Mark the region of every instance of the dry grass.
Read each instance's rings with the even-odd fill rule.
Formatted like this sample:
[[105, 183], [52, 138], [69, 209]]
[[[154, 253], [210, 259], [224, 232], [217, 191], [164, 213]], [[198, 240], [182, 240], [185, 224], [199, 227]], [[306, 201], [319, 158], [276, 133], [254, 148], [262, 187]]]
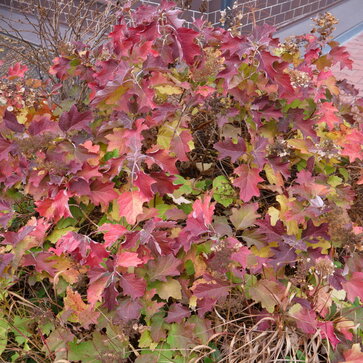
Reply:
[[[213, 317], [215, 322], [215, 329], [217, 333], [211, 338], [209, 346], [199, 347], [201, 357], [192, 362], [202, 362], [204, 356], [210, 356], [218, 350], [221, 354], [215, 362], [222, 363], [273, 363], [282, 362], [291, 363], [306, 362], [313, 363], [330, 362], [329, 355], [330, 347], [328, 343], [322, 339], [319, 330], [312, 337], [299, 332], [293, 324], [289, 324], [289, 319], [282, 314], [268, 315], [257, 315], [258, 308], [255, 303], [248, 305], [241, 293], [230, 297], [225, 304], [214, 309]], [[217, 347], [213, 352], [211, 346]], [[263, 329], [261, 324], [266, 325]]]

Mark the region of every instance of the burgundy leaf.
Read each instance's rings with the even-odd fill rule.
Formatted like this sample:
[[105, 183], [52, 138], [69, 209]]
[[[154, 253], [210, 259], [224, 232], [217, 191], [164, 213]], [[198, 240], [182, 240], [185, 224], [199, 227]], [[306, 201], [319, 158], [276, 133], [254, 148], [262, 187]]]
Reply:
[[120, 286], [122, 287], [123, 291], [124, 294], [129, 296], [133, 299], [135, 299], [143, 296], [146, 290], [146, 281], [142, 278], [134, 274], [123, 274], [120, 279]]
[[63, 113], [60, 117], [59, 122], [59, 126], [62, 131], [66, 132], [72, 130], [85, 130], [90, 131], [89, 125], [93, 120], [93, 115], [91, 111], [87, 111], [82, 113], [79, 112], [76, 105], [73, 105], [69, 111]]
[[214, 143], [214, 147], [219, 153], [218, 159], [223, 159], [227, 157], [230, 157], [232, 162], [234, 163], [246, 150], [245, 142], [242, 138], [238, 138], [238, 140], [237, 144], [233, 143], [232, 138], [228, 138], [230, 139], [224, 141], [220, 141], [215, 144]]
[[174, 323], [172, 322], [180, 323], [183, 319], [188, 317], [191, 315], [190, 310], [179, 303], [175, 303], [170, 306], [167, 317], [166, 316], [165, 321], [168, 323]]
[[19, 123], [17, 119], [17, 118], [13, 112], [9, 112], [7, 109], [4, 114], [3, 119], [5, 122], [5, 126], [12, 131], [21, 133], [22, 132], [23, 132], [25, 128], [24, 125], [20, 124]]
[[166, 276], [179, 276], [180, 274], [179, 267], [182, 263], [182, 261], [176, 258], [172, 255], [165, 256], [160, 256], [155, 260], [150, 261], [148, 264], [148, 274], [151, 281], [159, 280], [162, 281], [166, 281]]

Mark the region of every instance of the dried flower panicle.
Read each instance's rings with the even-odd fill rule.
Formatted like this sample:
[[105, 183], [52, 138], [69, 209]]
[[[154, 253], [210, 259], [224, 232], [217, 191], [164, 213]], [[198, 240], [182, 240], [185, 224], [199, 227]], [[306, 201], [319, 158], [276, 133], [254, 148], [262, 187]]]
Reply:
[[323, 14], [320, 14], [315, 18], [312, 19], [315, 24], [316, 25], [311, 32], [320, 34], [320, 39], [322, 40], [326, 40], [330, 38], [332, 33], [335, 29], [335, 25], [339, 23], [336, 17], [329, 12], [327, 12]]
[[340, 157], [338, 151], [339, 151], [337, 145], [334, 144], [332, 140], [328, 139], [324, 139], [326, 140], [323, 140], [312, 150], [311, 151], [317, 154], [317, 158], [320, 160], [327, 159], [338, 158]]
[[312, 267], [317, 275], [323, 279], [326, 279], [334, 274], [335, 268], [333, 261], [326, 257], [322, 258], [318, 258], [315, 262], [314, 266]]
[[216, 50], [210, 47], [206, 47], [204, 51], [205, 51], [205, 60], [203, 64], [194, 72], [193, 76], [195, 81], [199, 82], [207, 80], [210, 76], [214, 77], [217, 74], [224, 69], [223, 62], [224, 64], [224, 58], [220, 56], [222, 54], [220, 50]]
[[290, 146], [288, 145], [287, 140], [281, 139], [283, 138], [277, 138], [274, 143], [268, 146], [268, 155], [271, 157], [279, 157], [283, 158], [284, 157], [289, 156], [292, 150]]
[[308, 73], [302, 71], [296, 70], [290, 70], [289, 73], [291, 84], [294, 88], [307, 88], [310, 86], [311, 82], [311, 78]]
[[287, 53], [292, 54], [290, 55], [297, 54], [299, 51], [299, 45], [295, 37], [289, 36], [291, 37], [286, 38], [286, 40], [282, 43], [279, 44], [279, 46], [276, 50], [280, 53]]

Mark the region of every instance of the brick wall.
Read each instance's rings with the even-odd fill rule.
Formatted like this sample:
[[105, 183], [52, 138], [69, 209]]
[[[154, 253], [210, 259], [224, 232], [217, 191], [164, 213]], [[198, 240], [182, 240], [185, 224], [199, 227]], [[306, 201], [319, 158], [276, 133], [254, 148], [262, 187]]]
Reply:
[[[278, 28], [283, 27], [306, 17], [312, 16], [323, 10], [346, 0], [234, 0], [238, 8], [232, 11], [242, 11], [243, 16], [242, 21], [242, 32], [246, 33], [250, 31], [254, 24], [268, 23]], [[214, 25], [218, 25], [221, 15], [221, 11], [225, 3], [233, 3], [233, 0], [173, 0], [186, 9], [184, 13], [184, 18], [190, 23], [193, 18], [197, 18], [203, 15]], [[24, 8], [24, 4], [30, 3], [25, 0], [0, 0], [0, 5], [12, 9]], [[49, 8], [49, 5], [55, 0], [40, 0], [42, 4]], [[93, 9], [87, 13], [87, 23], [89, 23], [94, 13]], [[146, 2], [155, 4], [159, 0], [143, 0]], [[99, 0], [99, 6], [102, 10], [102, 0]]]
[[[252, 0], [236, 0], [238, 7], [233, 11], [236, 12], [241, 10], [243, 15], [242, 21], [243, 23], [242, 32], [250, 32], [254, 24], [268, 23], [278, 28], [286, 26], [306, 17], [310, 17], [329, 7], [337, 4], [346, 0]], [[216, 3], [212, 5], [217, 9], [210, 11], [208, 16], [212, 24], [218, 24], [220, 17], [220, 10], [224, 0], [211, 0]]]

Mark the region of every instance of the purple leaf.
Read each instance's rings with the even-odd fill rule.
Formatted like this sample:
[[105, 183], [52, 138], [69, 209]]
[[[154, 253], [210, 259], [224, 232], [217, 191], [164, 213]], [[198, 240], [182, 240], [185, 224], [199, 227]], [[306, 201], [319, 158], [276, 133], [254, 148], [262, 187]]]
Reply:
[[179, 323], [185, 318], [190, 316], [190, 310], [183, 306], [182, 304], [178, 303], [173, 303], [169, 309], [168, 314], [165, 320], [168, 324], [174, 322]]
[[16, 115], [12, 112], [10, 112], [6, 110], [4, 114], [3, 120], [5, 121], [5, 126], [12, 131], [21, 133], [22, 132], [23, 132], [25, 128], [24, 125], [18, 123], [18, 121]]
[[128, 295], [129, 296], [133, 299], [135, 299], [144, 295], [146, 290], [146, 281], [142, 278], [134, 274], [123, 274], [120, 279], [120, 286], [122, 287], [124, 295]]
[[139, 301], [134, 301], [130, 299], [126, 299], [121, 302], [116, 312], [117, 316], [122, 320], [127, 322], [131, 320], [135, 320], [139, 318], [141, 313], [141, 310], [142, 306]]
[[243, 139], [239, 137], [238, 140], [237, 144], [233, 143], [231, 138], [228, 138], [230, 139], [224, 141], [220, 141], [215, 144], [214, 143], [214, 147], [219, 153], [218, 159], [220, 160], [225, 158], [230, 157], [233, 163], [246, 151], [246, 147], [245, 143]]
[[14, 254], [8, 253], [0, 255], [0, 277], [6, 267], [10, 264], [14, 257]]
[[72, 130], [86, 130], [90, 132], [89, 125], [93, 120], [93, 116], [91, 111], [87, 111], [82, 113], [78, 112], [76, 105], [73, 105], [69, 112], [65, 112], [60, 116], [59, 125], [60, 129], [65, 132]]

